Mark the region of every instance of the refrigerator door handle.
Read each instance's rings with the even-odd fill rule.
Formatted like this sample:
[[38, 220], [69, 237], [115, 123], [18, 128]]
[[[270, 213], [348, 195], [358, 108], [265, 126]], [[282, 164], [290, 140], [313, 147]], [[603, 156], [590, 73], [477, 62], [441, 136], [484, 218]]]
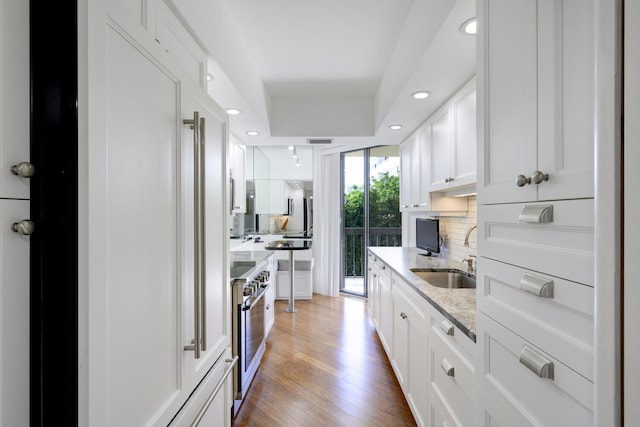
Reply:
[[200, 359], [200, 339], [201, 297], [200, 292], [201, 288], [200, 283], [201, 275], [200, 238], [200, 175], [200, 125], [199, 112], [194, 110], [193, 119], [184, 119], [183, 124], [190, 126], [193, 130], [194, 162], [194, 334], [195, 338], [192, 340], [192, 344], [184, 347], [184, 351], [194, 351], [194, 359]]

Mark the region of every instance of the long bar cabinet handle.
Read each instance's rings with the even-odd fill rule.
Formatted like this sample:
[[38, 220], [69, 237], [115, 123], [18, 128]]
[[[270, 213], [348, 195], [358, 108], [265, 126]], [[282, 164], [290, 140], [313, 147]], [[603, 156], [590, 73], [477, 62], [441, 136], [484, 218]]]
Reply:
[[200, 281], [201, 277], [200, 236], [200, 157], [200, 127], [199, 112], [194, 110], [193, 119], [184, 119], [182, 124], [189, 125], [193, 130], [194, 160], [194, 335], [195, 337], [191, 345], [184, 346], [184, 350], [194, 351], [194, 358], [199, 359], [201, 354], [200, 351], [200, 339], [201, 333], [200, 329], [201, 309], [201, 297], [200, 293], [201, 287]]
[[200, 291], [201, 305], [201, 351], [207, 351], [206, 328], [207, 323], [206, 320], [207, 316], [206, 303], [206, 244], [206, 228], [205, 213], [206, 209], [205, 196], [206, 158], [205, 154], [206, 134], [205, 117], [200, 117], [200, 140], [199, 161], [200, 165], [199, 172], [199, 182], [200, 226], [200, 266], [201, 270], [200, 281], [201, 293]]
[[222, 377], [216, 386], [199, 412], [191, 425], [193, 427], [198, 426], [219, 391], [224, 385], [228, 376], [232, 372], [234, 367], [238, 361], [239, 357], [240, 356], [236, 356], [232, 359], [227, 359], [226, 363], [230, 364], [226, 368]]

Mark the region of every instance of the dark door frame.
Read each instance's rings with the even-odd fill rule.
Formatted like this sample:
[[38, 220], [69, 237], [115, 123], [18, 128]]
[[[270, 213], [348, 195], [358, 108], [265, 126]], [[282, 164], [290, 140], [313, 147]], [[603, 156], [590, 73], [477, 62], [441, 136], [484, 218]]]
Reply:
[[36, 223], [36, 230], [31, 237], [30, 278], [30, 426], [57, 425], [78, 426], [78, 153], [78, 110], [77, 1], [54, 2], [30, 0], [31, 159], [37, 171], [31, 181], [31, 219]]

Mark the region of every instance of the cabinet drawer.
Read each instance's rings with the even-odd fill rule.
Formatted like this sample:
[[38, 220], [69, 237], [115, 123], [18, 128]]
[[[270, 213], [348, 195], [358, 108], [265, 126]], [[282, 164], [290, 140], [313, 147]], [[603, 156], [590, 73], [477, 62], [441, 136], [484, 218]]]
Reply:
[[464, 426], [472, 426], [474, 419], [475, 396], [476, 392], [475, 385], [475, 377], [460, 357], [453, 352], [449, 351], [442, 341], [434, 336], [430, 341], [429, 356], [429, 365], [431, 382], [430, 395], [434, 399], [440, 399], [457, 425]]
[[[594, 211], [592, 198], [584, 200], [553, 201], [545, 203], [488, 205], [478, 206], [478, 252], [485, 257], [495, 259], [536, 271], [542, 271], [554, 276], [593, 286], [594, 238]], [[527, 215], [527, 218], [519, 219], [525, 208], [537, 208], [552, 205], [552, 217], [549, 222], [523, 222], [532, 219], [533, 215]]]
[[429, 306], [430, 330], [430, 334], [439, 337], [444, 345], [448, 346], [451, 351], [455, 352], [470, 372], [474, 372], [474, 366], [476, 351], [476, 343], [471, 340], [468, 336], [455, 326], [440, 313], [433, 308]]
[[429, 421], [427, 425], [434, 427], [458, 427], [459, 425], [453, 418], [446, 408], [444, 404], [441, 400], [437, 393], [432, 393], [430, 397], [429, 404]]
[[[532, 425], [559, 426], [585, 426], [593, 424], [594, 390], [593, 383], [577, 373], [550, 355], [542, 351], [482, 313], [478, 313], [479, 367], [482, 371], [478, 377], [481, 388], [491, 395], [498, 407], [502, 408], [510, 419], [515, 420], [525, 417]], [[549, 364], [553, 371], [552, 379], [542, 378], [520, 360], [525, 350], [529, 352], [527, 357], [529, 361], [539, 358], [533, 365]]]
[[[593, 327], [594, 293], [591, 287], [485, 258], [480, 258], [478, 266], [477, 299], [478, 309], [501, 324], [508, 325], [511, 330], [536, 346], [544, 350], [588, 379], [593, 381]], [[541, 284], [545, 284], [543, 292], [549, 292], [544, 298], [533, 293], [542, 288]], [[527, 284], [534, 283], [533, 289]]]

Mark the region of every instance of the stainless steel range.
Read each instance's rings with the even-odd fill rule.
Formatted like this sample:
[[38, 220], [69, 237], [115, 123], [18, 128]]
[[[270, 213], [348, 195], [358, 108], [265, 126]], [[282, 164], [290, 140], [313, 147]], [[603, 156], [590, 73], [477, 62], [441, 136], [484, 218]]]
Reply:
[[239, 356], [234, 383], [234, 414], [236, 413], [247, 391], [256, 372], [266, 348], [265, 341], [265, 318], [264, 293], [271, 284], [271, 279], [267, 261], [233, 261], [231, 268], [232, 278], [233, 330], [233, 354]]

